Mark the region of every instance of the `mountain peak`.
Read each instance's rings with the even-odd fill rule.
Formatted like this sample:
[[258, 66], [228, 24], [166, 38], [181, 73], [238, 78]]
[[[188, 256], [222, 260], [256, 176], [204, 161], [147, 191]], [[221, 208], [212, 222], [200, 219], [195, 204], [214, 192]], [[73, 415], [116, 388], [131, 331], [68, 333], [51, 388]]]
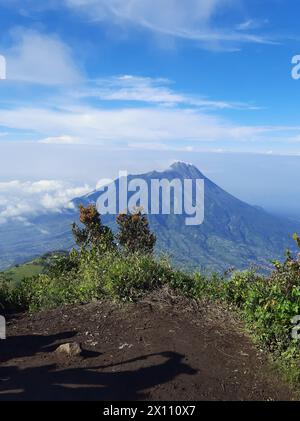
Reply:
[[194, 178], [194, 177], [198, 177], [203, 178], [204, 176], [194, 164], [185, 162], [183, 161], [175, 161], [170, 167], [169, 169], [178, 173], [181, 175]]
[[188, 163], [184, 161], [175, 161], [170, 167], [174, 169], [175, 168], [183, 168], [192, 167], [197, 168], [192, 163]]

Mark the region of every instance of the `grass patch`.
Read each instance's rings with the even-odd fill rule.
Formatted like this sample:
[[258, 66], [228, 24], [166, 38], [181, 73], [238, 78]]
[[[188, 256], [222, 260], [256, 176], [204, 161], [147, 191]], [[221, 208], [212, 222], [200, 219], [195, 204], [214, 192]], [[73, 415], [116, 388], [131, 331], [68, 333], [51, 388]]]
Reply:
[[23, 278], [30, 278], [38, 275], [42, 273], [44, 273], [43, 272], [45, 268], [40, 258], [38, 260], [31, 262], [18, 266], [16, 266], [3, 272], [3, 276], [15, 284], [17, 284], [21, 282]]

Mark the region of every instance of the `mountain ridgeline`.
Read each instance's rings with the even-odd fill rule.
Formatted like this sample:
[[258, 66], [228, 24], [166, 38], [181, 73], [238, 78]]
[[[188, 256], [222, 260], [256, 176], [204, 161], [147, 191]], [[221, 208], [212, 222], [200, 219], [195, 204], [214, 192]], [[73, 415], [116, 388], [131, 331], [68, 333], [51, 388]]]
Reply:
[[[201, 173], [194, 165], [177, 162], [165, 171], [159, 172], [155, 171], [140, 175], [128, 176], [128, 183], [134, 178], [144, 179], [149, 187], [153, 179], [181, 180], [188, 179], [204, 179], [205, 213], [204, 223], [200, 225], [190, 226], [185, 225], [186, 215], [149, 215], [150, 224], [157, 237], [157, 252], [163, 252], [169, 255], [173, 262], [188, 269], [198, 269], [208, 271], [222, 271], [232, 267], [240, 269], [255, 265], [265, 268], [271, 260], [282, 258], [284, 251], [288, 248], [294, 250], [294, 244], [292, 237], [294, 232], [300, 232], [300, 223], [269, 214], [262, 209], [249, 205], [236, 198], [219, 187]], [[70, 224], [78, 219], [78, 212], [76, 208], [79, 204], [87, 205], [91, 203], [96, 203], [101, 193], [97, 190], [89, 194], [73, 200], [76, 209], [53, 214], [42, 215], [29, 221], [32, 225], [18, 223], [13, 226], [7, 224], [0, 226], [0, 235], [3, 240], [0, 246], [0, 267], [6, 267], [29, 259], [49, 251], [67, 249], [73, 246]], [[115, 217], [111, 215], [104, 215], [102, 219], [104, 223], [115, 229]], [[117, 192], [120, 181], [116, 180]]]

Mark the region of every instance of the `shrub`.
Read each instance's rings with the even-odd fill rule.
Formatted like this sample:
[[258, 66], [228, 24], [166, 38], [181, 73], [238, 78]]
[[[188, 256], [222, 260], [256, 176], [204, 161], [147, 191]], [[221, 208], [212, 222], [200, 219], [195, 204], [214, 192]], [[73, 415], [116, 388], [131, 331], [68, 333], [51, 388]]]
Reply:
[[84, 281], [78, 277], [72, 278], [66, 274], [58, 278], [53, 278], [48, 275], [39, 275], [32, 283], [32, 280], [23, 280], [18, 289], [18, 295], [21, 299], [22, 304], [31, 311], [53, 308], [63, 305], [69, 304], [86, 303], [94, 299], [100, 298], [100, 294], [97, 294], [98, 289], [96, 285]]
[[152, 291], [168, 282], [171, 272], [170, 267], [164, 262], [155, 260], [152, 257], [138, 254], [133, 254], [128, 256], [120, 255], [116, 256], [103, 274], [103, 289], [106, 294], [116, 299], [127, 300], [131, 301], [136, 300], [144, 294]]
[[4, 311], [10, 310], [14, 305], [13, 294], [13, 286], [12, 288], [11, 283], [9, 280], [5, 279], [5, 277], [0, 274], [0, 314]]
[[101, 221], [101, 217], [95, 206], [96, 205], [90, 205], [86, 207], [82, 205], [79, 206], [80, 214], [80, 221], [84, 228], [80, 228], [75, 222], [72, 226], [72, 231], [76, 244], [81, 248], [86, 248], [97, 247], [104, 251], [114, 248], [114, 237], [112, 232], [109, 227], [104, 226]]
[[[278, 261], [274, 262], [274, 271], [268, 276], [262, 276], [252, 271], [240, 272], [234, 273], [229, 281], [221, 283], [219, 287], [219, 296], [224, 300], [239, 309], [251, 331], [259, 342], [261, 346], [273, 353], [280, 363], [281, 367], [285, 367], [287, 373], [292, 375], [294, 381], [300, 380], [300, 354], [299, 343], [291, 337], [292, 324], [291, 319], [296, 315], [300, 315], [300, 260], [299, 255], [293, 257], [290, 252], [287, 252], [286, 260], [282, 263]], [[300, 240], [296, 242], [300, 247]]]
[[147, 217], [139, 210], [138, 210], [132, 214], [120, 214], [117, 218], [117, 223], [119, 227], [119, 233], [117, 237], [119, 241], [120, 245], [124, 247], [127, 252], [133, 253], [152, 254], [156, 243], [156, 236], [150, 231], [149, 224]]
[[74, 249], [68, 254], [62, 254], [54, 255], [50, 260], [46, 268], [45, 273], [52, 277], [58, 277], [65, 273], [73, 272], [77, 272], [79, 267], [79, 252]]
[[157, 261], [151, 257], [138, 254], [133, 254], [128, 256], [122, 255], [117, 252], [109, 252], [102, 255], [100, 260], [96, 249], [85, 251], [80, 255], [79, 264], [77, 272], [62, 272], [59, 276], [39, 275], [34, 280], [24, 279], [20, 284], [15, 295], [15, 302], [20, 301], [24, 307], [28, 307], [32, 312], [40, 309], [51, 308], [66, 304], [85, 303], [103, 297], [108, 297], [119, 300], [127, 300], [131, 301], [136, 300], [144, 294], [157, 288], [168, 282], [172, 273], [169, 265], [165, 262]]

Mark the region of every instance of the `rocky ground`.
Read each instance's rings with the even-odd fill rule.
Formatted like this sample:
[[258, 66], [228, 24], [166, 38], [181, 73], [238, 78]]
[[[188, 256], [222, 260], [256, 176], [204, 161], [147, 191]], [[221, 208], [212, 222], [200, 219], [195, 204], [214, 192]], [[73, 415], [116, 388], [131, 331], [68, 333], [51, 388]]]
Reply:
[[[106, 301], [77, 306], [69, 306], [32, 315], [24, 314], [11, 317], [8, 323], [8, 339], [0, 342], [0, 400], [285, 400], [296, 399], [290, 389], [272, 374], [262, 354], [258, 351], [245, 334], [241, 325], [231, 314], [218, 306], [207, 303], [192, 303], [176, 298], [166, 292], [154, 295], [136, 304], [119, 305]], [[58, 349], [60, 344], [71, 344]]]

